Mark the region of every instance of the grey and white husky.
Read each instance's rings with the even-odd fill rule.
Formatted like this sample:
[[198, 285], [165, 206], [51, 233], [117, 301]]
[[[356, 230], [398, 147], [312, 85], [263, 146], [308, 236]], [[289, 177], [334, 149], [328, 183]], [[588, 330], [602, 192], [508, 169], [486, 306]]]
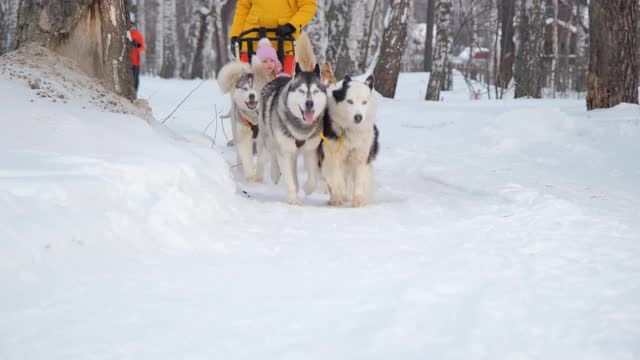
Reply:
[[376, 157], [378, 150], [378, 130], [375, 124], [376, 96], [373, 90], [373, 77], [369, 76], [365, 82], [356, 81], [346, 76], [341, 85], [332, 91], [329, 100], [323, 128], [323, 141], [319, 153], [321, 160], [321, 172], [329, 187], [330, 198], [329, 204], [335, 206], [341, 205], [351, 198], [353, 208], [367, 205], [370, 201], [372, 189], [372, 174], [371, 163]]
[[[253, 157], [253, 139], [258, 137], [258, 125], [260, 94], [259, 82], [250, 65], [245, 63], [237, 62], [233, 62], [225, 65], [220, 71], [218, 78], [218, 83], [223, 92], [231, 94], [232, 104], [232, 108], [230, 113], [232, 120], [233, 137], [236, 145], [238, 162], [241, 162], [244, 176], [246, 181], [262, 181], [263, 174], [256, 171], [256, 168]], [[257, 154], [259, 155], [265, 156], [265, 154]]]
[[[322, 122], [327, 103], [327, 97], [326, 88], [321, 79], [320, 69], [315, 60], [311, 46], [306, 33], [302, 33], [296, 45], [296, 55], [298, 62], [295, 75], [291, 78], [285, 77], [279, 77], [267, 84], [262, 90], [259, 147], [264, 147], [272, 154], [271, 165], [271, 177], [277, 184], [281, 173], [287, 186], [289, 204], [299, 205], [298, 190], [297, 157], [303, 155], [307, 177], [303, 190], [308, 194], [312, 193], [317, 185], [319, 169], [317, 149], [320, 143], [320, 133], [323, 126]], [[258, 159], [258, 169], [263, 168], [266, 160], [264, 157]]]

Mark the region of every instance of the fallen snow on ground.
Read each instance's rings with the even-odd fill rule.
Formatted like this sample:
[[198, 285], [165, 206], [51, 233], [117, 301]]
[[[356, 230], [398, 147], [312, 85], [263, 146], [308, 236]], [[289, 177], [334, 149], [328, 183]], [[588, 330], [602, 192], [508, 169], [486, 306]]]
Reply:
[[[0, 90], [3, 106], [0, 130], [0, 359], [438, 359], [631, 359], [640, 358], [640, 162], [640, 107], [629, 105], [586, 114], [583, 101], [470, 101], [460, 77], [442, 103], [424, 102], [424, 74], [402, 74], [398, 100], [383, 100], [378, 117], [382, 148], [375, 166], [374, 203], [363, 209], [326, 207], [327, 195], [319, 193], [303, 199], [303, 207], [287, 206], [284, 187], [271, 184], [252, 185], [239, 181], [233, 149], [227, 147], [221, 123], [212, 122], [215, 108], [226, 113], [229, 101], [221, 96], [214, 81], [207, 81], [162, 125], [107, 111], [102, 106], [68, 101], [64, 104], [39, 97], [23, 78], [2, 76]], [[140, 96], [150, 101], [156, 118], [162, 120], [201, 82], [143, 78]]]

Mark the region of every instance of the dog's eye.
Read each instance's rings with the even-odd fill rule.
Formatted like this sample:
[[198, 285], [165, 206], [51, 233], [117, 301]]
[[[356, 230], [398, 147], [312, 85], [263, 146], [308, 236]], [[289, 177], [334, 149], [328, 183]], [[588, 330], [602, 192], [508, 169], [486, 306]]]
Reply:
[[303, 94], [306, 92], [302, 89], [298, 89], [298, 92], [302, 94]]
[[318, 94], [320, 91], [317, 89], [313, 91], [313, 94]]
[[367, 101], [363, 101], [363, 105], [367, 105], [368, 102]]
[[350, 99], [346, 101], [349, 103], [347, 104], [354, 104], [354, 101]]

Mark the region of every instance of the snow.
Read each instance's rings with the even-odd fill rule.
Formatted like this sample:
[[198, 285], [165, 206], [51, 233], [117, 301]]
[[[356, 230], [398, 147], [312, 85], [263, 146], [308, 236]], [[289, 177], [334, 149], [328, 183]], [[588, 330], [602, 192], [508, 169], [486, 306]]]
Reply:
[[[76, 96], [80, 82], [65, 83], [57, 78], [46, 78], [53, 88], [68, 88], [67, 104], [37, 95], [24, 78], [8, 76], [0, 61], [0, 96], [3, 100], [0, 137], [0, 359], [462, 359], [632, 359], [640, 357], [640, 165], [640, 107], [629, 105], [586, 113], [584, 101], [558, 100], [470, 101], [461, 77], [455, 76], [454, 92], [443, 92], [444, 102], [425, 102], [426, 74], [401, 74], [397, 100], [382, 100], [377, 123], [381, 131], [381, 153], [375, 164], [374, 204], [364, 209], [328, 208], [326, 193], [305, 198], [301, 207], [286, 206], [284, 187], [270, 184], [252, 185], [239, 182], [233, 149], [227, 147], [220, 123], [208, 127], [216, 107], [221, 114], [228, 110], [228, 100], [221, 96], [214, 81], [206, 81], [163, 126], [128, 113], [108, 112], [88, 94]], [[140, 96], [149, 100], [156, 119], [164, 119], [199, 82], [142, 77]]]

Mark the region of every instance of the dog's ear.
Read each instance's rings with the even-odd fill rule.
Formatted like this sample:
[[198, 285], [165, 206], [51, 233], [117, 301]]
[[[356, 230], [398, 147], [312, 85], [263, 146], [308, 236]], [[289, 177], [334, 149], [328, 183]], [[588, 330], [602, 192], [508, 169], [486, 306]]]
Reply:
[[369, 86], [370, 89], [373, 90], [374, 84], [374, 79], [373, 75], [370, 75], [366, 78], [365, 83], [368, 87]]
[[344, 83], [343, 83], [341, 87], [338, 89], [332, 91], [332, 94], [337, 104], [345, 100], [347, 95], [347, 88]]
[[258, 89], [262, 89], [265, 85], [271, 81], [271, 79], [269, 75], [264, 68], [263, 64], [260, 62], [258, 63], [257, 63], [252, 66], [252, 70], [254, 75], [255, 83], [255, 87]]
[[351, 77], [349, 75], [345, 75], [343, 81], [343, 86], [347, 84], [352, 81]]
[[316, 63], [316, 64], [313, 71], [315, 75], [316, 74], [319, 78], [321, 75], [319, 64]]
[[303, 71], [298, 62], [296, 62], [295, 73], [296, 74], [297, 74]]

